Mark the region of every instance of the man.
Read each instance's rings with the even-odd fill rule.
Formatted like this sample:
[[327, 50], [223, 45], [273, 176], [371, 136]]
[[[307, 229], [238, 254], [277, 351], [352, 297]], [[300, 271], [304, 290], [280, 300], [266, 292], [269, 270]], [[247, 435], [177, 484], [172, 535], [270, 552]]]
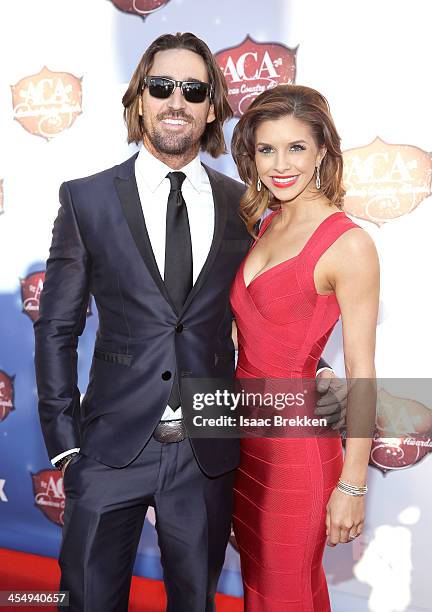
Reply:
[[[244, 186], [200, 164], [198, 155], [200, 148], [216, 157], [225, 151], [222, 124], [233, 115], [228, 103], [226, 83], [207, 45], [192, 34], [162, 35], [145, 51], [123, 99], [129, 141], [144, 142], [140, 153], [118, 166], [87, 178], [66, 182], [60, 188], [61, 207], [54, 226], [39, 319], [35, 325], [40, 420], [51, 462], [63, 470], [66, 504], [60, 562], [62, 573], [60, 588], [70, 591], [70, 610], [90, 612], [126, 612], [133, 566], [147, 506], [154, 506], [169, 611], [201, 612], [214, 610], [214, 597], [230, 531], [233, 476], [238, 460], [238, 441], [227, 439], [189, 439], [181, 414], [191, 408], [181, 405], [179, 383], [181, 377], [208, 378], [232, 377], [235, 366], [228, 292], [237, 269], [250, 246], [250, 238], [237, 212]], [[84, 328], [89, 294], [94, 296], [100, 317], [88, 389], [81, 404], [77, 383], [77, 341]]]

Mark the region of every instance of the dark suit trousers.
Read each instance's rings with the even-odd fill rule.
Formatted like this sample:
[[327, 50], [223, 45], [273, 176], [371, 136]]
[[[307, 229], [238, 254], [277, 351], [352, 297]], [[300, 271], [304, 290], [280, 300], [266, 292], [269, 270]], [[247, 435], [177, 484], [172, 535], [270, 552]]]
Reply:
[[233, 472], [214, 478], [207, 478], [198, 466], [188, 440], [179, 443], [161, 444], [152, 438], [137, 458], [128, 466], [121, 468], [111, 468], [85, 455], [75, 457], [66, 469], [64, 483], [66, 498], [62, 544], [59, 562], [62, 571], [60, 589], [70, 591], [70, 612], [127, 612], [130, 586], [134, 562], [144, 520], [148, 506], [155, 506], [156, 525], [170, 612], [210, 612], [215, 610], [214, 597], [230, 532], [232, 505]]

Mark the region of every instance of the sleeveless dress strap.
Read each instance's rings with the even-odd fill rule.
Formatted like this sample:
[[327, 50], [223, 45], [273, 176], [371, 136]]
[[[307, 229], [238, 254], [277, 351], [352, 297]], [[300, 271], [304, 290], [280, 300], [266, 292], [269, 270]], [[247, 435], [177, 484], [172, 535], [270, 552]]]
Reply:
[[315, 266], [318, 260], [331, 245], [344, 233], [351, 229], [360, 227], [355, 223], [343, 212], [339, 212], [329, 216], [321, 224], [317, 229], [309, 242], [308, 247], [305, 252], [305, 255], [308, 260], [310, 265]]
[[316, 291], [314, 277], [314, 272], [317, 262], [321, 257], [339, 237], [347, 231], [354, 228], [360, 228], [360, 226], [353, 222], [343, 211], [329, 216], [317, 229], [311, 238], [305, 250], [302, 254], [300, 265], [301, 275], [309, 288], [315, 295]]

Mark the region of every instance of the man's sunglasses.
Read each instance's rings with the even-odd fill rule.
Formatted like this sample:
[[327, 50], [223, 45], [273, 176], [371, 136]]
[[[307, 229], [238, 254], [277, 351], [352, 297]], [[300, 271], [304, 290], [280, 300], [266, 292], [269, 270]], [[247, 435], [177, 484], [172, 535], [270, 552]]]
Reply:
[[182, 94], [187, 102], [196, 103], [200, 103], [204, 101], [207, 95], [212, 99], [213, 88], [210, 84], [198, 81], [176, 81], [176, 80], [164, 77], [145, 77], [142, 89], [147, 86], [151, 96], [160, 99], [167, 99], [172, 95], [176, 87], [180, 87]]

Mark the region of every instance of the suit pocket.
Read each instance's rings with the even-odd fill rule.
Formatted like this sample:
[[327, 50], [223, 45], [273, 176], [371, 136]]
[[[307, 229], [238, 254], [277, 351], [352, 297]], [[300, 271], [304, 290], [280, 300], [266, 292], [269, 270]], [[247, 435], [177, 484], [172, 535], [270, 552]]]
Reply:
[[99, 349], [95, 349], [94, 354], [95, 358], [106, 362], [125, 366], [130, 367], [132, 362], [132, 355], [127, 354], [104, 351]]
[[243, 239], [228, 239], [222, 241], [221, 248], [221, 252], [234, 253], [245, 253], [248, 251], [251, 244], [251, 240]]
[[232, 363], [234, 360], [234, 350], [233, 352], [219, 353], [215, 353], [215, 366]]

